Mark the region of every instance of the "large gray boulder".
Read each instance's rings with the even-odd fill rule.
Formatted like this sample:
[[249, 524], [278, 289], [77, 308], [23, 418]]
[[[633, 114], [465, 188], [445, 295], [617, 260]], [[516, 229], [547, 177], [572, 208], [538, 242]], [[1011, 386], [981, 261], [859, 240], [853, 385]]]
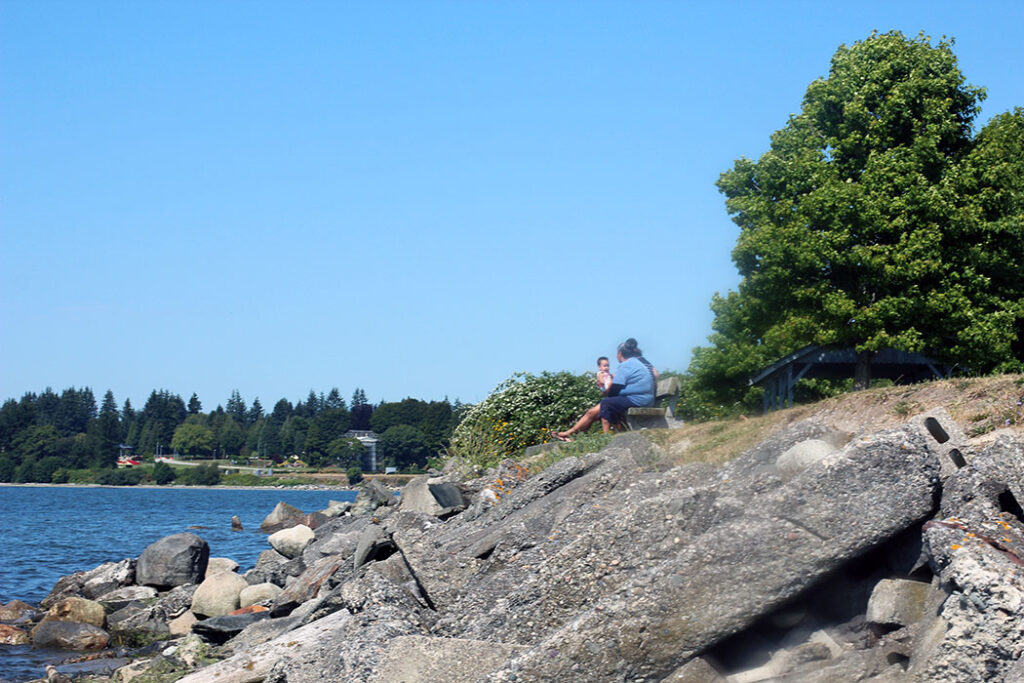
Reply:
[[277, 616], [287, 615], [299, 605], [315, 597], [340, 569], [351, 566], [351, 560], [343, 556], [328, 556], [320, 559], [292, 582], [275, 598], [271, 607], [272, 615]]
[[179, 533], [161, 539], [147, 547], [139, 557], [136, 566], [136, 583], [163, 589], [200, 582], [205, 574], [210, 554], [209, 546], [202, 538], [190, 533]]
[[147, 600], [157, 596], [157, 590], [150, 586], [134, 586], [125, 586], [100, 595], [96, 598], [98, 602], [109, 603], [123, 603], [140, 600]]
[[[787, 484], [748, 500], [743, 515], [711, 527], [690, 542], [650, 549], [631, 577], [513, 662], [518, 681], [658, 681], [709, 646], [753, 623], [757, 618], [799, 594], [844, 563], [887, 540], [933, 513], [940, 465], [918, 430], [907, 427], [861, 439], [804, 471]], [[585, 671], [575, 664], [587, 660]]]
[[33, 646], [37, 648], [48, 648], [74, 650], [100, 650], [106, 647], [109, 641], [109, 635], [102, 629], [91, 624], [78, 623], [66, 621], [49, 621], [40, 623], [32, 632], [32, 638]]
[[398, 502], [393, 493], [384, 486], [375, 480], [369, 480], [363, 484], [357, 494], [356, 500], [348, 512], [353, 515], [364, 515], [372, 513], [379, 508], [394, 505]]
[[156, 635], [167, 634], [170, 630], [170, 623], [188, 612], [196, 588], [195, 584], [187, 584], [175, 588], [161, 595], [155, 603], [149, 601], [132, 601], [113, 611], [107, 616], [107, 627], [111, 632], [136, 633], [144, 633]]
[[80, 597], [71, 596], [61, 600], [52, 606], [44, 617], [44, 621], [64, 621], [89, 624], [99, 627], [103, 627], [105, 620], [105, 610], [100, 603]]
[[302, 524], [314, 530], [329, 521], [330, 517], [320, 512], [306, 513], [284, 502], [279, 502], [272, 512], [261, 522], [260, 529], [265, 533], [271, 534], [297, 525]]
[[260, 524], [261, 531], [270, 534], [300, 523], [305, 516], [303, 511], [281, 500]]
[[921, 633], [910, 660], [909, 672], [922, 681], [959, 680], [968, 681], [998, 681], [1016, 676], [1014, 662], [1021, 658], [1020, 643], [1024, 641], [1024, 560], [1024, 529], [1015, 492], [1020, 490], [1024, 458], [1024, 441], [1014, 436], [1003, 436], [989, 446], [953, 475], [943, 493], [942, 516], [924, 525], [924, 539], [930, 563], [947, 595], [938, 609], [925, 612], [929, 617], [918, 626]]
[[467, 506], [459, 487], [443, 478], [433, 478], [425, 476], [420, 476], [410, 481], [402, 490], [399, 509], [408, 511], [425, 513], [439, 517], [447, 517], [462, 510]]
[[135, 581], [135, 560], [127, 559], [118, 562], [111, 562], [105, 563], [84, 574], [81, 591], [82, 595], [88, 598], [93, 599], [120, 588], [132, 585]]
[[244, 574], [244, 578], [252, 585], [268, 582], [284, 587], [287, 583], [290, 577], [298, 576], [304, 570], [305, 566], [301, 559], [290, 560], [271, 548], [260, 553], [255, 566]]
[[282, 588], [270, 582], [252, 585], [248, 585], [239, 592], [239, 607], [242, 608], [252, 605], [273, 600], [282, 592]]
[[30, 605], [20, 600], [12, 600], [5, 605], [0, 605], [0, 622], [9, 623], [19, 622], [28, 618], [35, 614], [36, 609]]
[[232, 572], [220, 572], [207, 577], [196, 589], [192, 600], [191, 611], [198, 616], [213, 617], [226, 615], [240, 607], [240, 592], [249, 586], [246, 580], [239, 575]]
[[364, 530], [371, 526], [375, 526], [373, 518], [369, 516], [348, 516], [333, 519], [328, 523], [316, 529], [314, 540], [303, 549], [302, 558], [306, 566], [311, 566], [323, 557], [339, 555], [350, 556], [355, 552], [359, 544], [359, 540]]
[[208, 562], [207, 570], [205, 575], [208, 576], [212, 574], [223, 572], [238, 572], [239, 564], [231, 558], [217, 557], [211, 557]]
[[253, 624], [271, 618], [268, 611], [248, 612], [237, 614], [227, 614], [200, 621], [193, 625], [192, 632], [200, 636], [204, 641], [220, 644], [225, 642], [241, 633], [245, 628]]
[[299, 524], [271, 534], [268, 540], [273, 549], [289, 559], [293, 559], [301, 555], [304, 548], [315, 539], [315, 535], [312, 529], [305, 525]]

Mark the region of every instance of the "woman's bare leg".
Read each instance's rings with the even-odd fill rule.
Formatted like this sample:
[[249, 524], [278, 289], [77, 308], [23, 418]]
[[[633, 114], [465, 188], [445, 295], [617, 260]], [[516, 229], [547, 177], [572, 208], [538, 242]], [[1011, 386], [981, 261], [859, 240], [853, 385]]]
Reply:
[[585, 412], [573, 427], [566, 431], [562, 432], [554, 432], [555, 438], [565, 439], [575, 434], [586, 430], [599, 418], [600, 412], [600, 404], [597, 404]]

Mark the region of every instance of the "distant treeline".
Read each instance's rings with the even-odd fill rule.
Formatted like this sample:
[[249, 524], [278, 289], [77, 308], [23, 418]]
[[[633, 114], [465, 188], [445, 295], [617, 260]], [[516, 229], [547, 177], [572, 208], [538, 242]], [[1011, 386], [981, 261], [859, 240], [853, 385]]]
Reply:
[[142, 409], [137, 411], [126, 398], [120, 409], [111, 390], [106, 391], [99, 409], [91, 388], [67, 388], [58, 395], [49, 387], [39, 394], [27, 393], [19, 400], [8, 399], [0, 409], [0, 482], [51, 482], [58, 471], [115, 467], [122, 452], [137, 457], [174, 454], [205, 458], [258, 458], [279, 462], [294, 456], [313, 466], [358, 466], [365, 447], [358, 441], [344, 436], [350, 430], [371, 430], [379, 435], [378, 463], [406, 469], [420, 467], [447, 444], [462, 406], [457, 402], [410, 399], [370, 405], [362, 388], [354, 391], [349, 405], [335, 387], [326, 394], [311, 390], [306, 400], [293, 404], [282, 397], [268, 414], [257, 397], [248, 405], [236, 389], [225, 405], [205, 413], [196, 393], [187, 401], [167, 390], [153, 390]]

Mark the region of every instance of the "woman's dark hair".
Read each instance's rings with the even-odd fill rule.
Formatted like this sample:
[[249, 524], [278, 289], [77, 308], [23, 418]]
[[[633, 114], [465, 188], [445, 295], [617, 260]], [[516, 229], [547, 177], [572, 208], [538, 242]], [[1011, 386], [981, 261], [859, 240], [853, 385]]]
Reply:
[[634, 338], [630, 338], [618, 346], [618, 352], [621, 353], [624, 358], [630, 358], [642, 356], [642, 352], [638, 347], [638, 343]]

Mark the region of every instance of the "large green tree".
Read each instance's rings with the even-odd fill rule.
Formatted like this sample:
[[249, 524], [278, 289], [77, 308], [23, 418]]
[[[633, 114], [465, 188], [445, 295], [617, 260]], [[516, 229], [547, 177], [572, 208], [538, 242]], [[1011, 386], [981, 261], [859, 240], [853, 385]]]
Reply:
[[[973, 127], [985, 90], [966, 84], [949, 41], [933, 42], [923, 34], [913, 39], [892, 31], [837, 49], [827, 76], [810, 84], [800, 112], [771, 137], [770, 148], [757, 161], [741, 158], [717, 183], [741, 232], [732, 256], [743, 279], [737, 292], [715, 299], [714, 347], [697, 350], [691, 370], [705, 387], [715, 383], [734, 399], [740, 398], [747, 377], [757, 365], [810, 343], [855, 347], [858, 352], [857, 386], [867, 386], [873, 354], [886, 347], [933, 354], [979, 371], [1018, 366], [1012, 350], [1019, 344], [1024, 308], [1024, 287], [1012, 274], [1021, 258], [1020, 163], [1020, 109], [974, 138]], [[986, 161], [995, 155], [1007, 165], [1001, 174], [985, 173]], [[1005, 157], [1008, 145], [1018, 159]]]
[[414, 467], [423, 467], [432, 453], [428, 439], [421, 431], [409, 425], [399, 424], [388, 428], [380, 437], [379, 446], [383, 454], [383, 463], [391, 464], [402, 470]]
[[214, 445], [214, 434], [210, 428], [196, 423], [183, 423], [175, 430], [171, 443], [172, 447], [180, 453], [187, 455], [209, 455]]

